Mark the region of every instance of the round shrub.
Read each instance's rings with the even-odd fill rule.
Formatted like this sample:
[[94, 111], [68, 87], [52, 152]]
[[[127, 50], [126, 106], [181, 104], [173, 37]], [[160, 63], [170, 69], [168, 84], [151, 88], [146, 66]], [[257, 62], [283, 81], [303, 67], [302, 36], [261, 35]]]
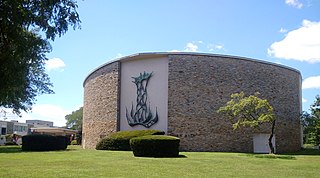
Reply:
[[107, 138], [103, 138], [96, 146], [96, 149], [99, 150], [112, 150], [127, 151], [131, 150], [130, 146], [128, 146], [127, 141], [128, 143], [130, 139], [120, 138], [113, 138], [105, 137]]
[[77, 140], [72, 140], [70, 144], [71, 145], [78, 145], [78, 144]]
[[67, 148], [68, 142], [68, 138], [64, 136], [60, 136], [44, 135], [26, 135], [22, 137], [22, 150], [27, 151], [47, 151], [60, 150], [64, 150]]
[[121, 131], [114, 133], [109, 136], [104, 138], [96, 145], [96, 149], [99, 150], [113, 150], [126, 151], [130, 151], [131, 149], [129, 140], [132, 138], [148, 135], [164, 135], [165, 133], [164, 131], [154, 130], [133, 130], [131, 131]]
[[130, 141], [130, 145], [132, 149], [134, 156], [141, 157], [177, 157], [179, 154], [179, 147], [180, 139], [176, 137], [171, 136], [159, 135], [147, 135], [149, 136], [136, 137], [131, 139]]

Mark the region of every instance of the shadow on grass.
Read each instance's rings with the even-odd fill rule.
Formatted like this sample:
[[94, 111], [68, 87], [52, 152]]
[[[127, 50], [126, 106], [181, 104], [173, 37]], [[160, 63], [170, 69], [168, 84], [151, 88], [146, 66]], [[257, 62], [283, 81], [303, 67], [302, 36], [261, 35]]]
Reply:
[[142, 158], [160, 158], [158, 159], [165, 158], [189, 158], [187, 156], [183, 155], [177, 155], [179, 156], [169, 157], [160, 157], [146, 156], [135, 156], [133, 157]]
[[291, 155], [272, 154], [258, 154], [252, 153], [248, 153], [244, 155], [256, 158], [273, 159], [279, 159], [292, 160], [296, 160], [296, 157], [295, 157]]
[[307, 149], [303, 149], [297, 152], [290, 153], [276, 154], [262, 154], [248, 153], [244, 155], [249, 156], [257, 158], [275, 159], [281, 159], [292, 160], [296, 160], [296, 157], [294, 156], [305, 155], [316, 156], [320, 156], [320, 150], [316, 149], [306, 148]]
[[[64, 151], [75, 151], [79, 149], [75, 149], [75, 148], [68, 148], [65, 150]], [[63, 151], [63, 150], [62, 150]]]
[[52, 151], [56, 152], [69, 151], [75, 151], [79, 149], [73, 148], [68, 148], [65, 150], [61, 150], [45, 151], [41, 151], [37, 150], [31, 151], [23, 151], [21, 148], [21, 146], [14, 145], [16, 146], [0, 146], [0, 154], [5, 153], [16, 153], [31, 152], [54, 152]]
[[280, 155], [274, 154], [271, 154], [267, 155], [257, 155], [254, 157], [259, 158], [274, 159], [279, 159], [292, 160], [296, 160], [296, 157], [289, 155]]
[[0, 146], [0, 154], [3, 153], [21, 153], [22, 151], [21, 147], [19, 146]]
[[187, 158], [187, 156], [183, 155], [179, 155], [175, 157], [158, 157], [161, 158]]
[[320, 150], [318, 149], [305, 148], [297, 152], [291, 153], [287, 153], [282, 155], [311, 155], [318, 156], [316, 155], [320, 156]]

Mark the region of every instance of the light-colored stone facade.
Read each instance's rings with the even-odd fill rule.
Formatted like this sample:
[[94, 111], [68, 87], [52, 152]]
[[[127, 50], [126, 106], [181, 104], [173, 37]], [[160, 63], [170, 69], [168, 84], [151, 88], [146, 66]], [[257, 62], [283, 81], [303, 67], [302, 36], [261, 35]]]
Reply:
[[99, 140], [104, 137], [118, 130], [118, 123], [117, 119], [119, 114], [118, 105], [119, 78], [119, 62], [114, 62], [98, 69], [87, 78], [84, 85], [84, 97], [83, 120], [83, 138], [82, 142], [84, 148], [94, 148]]
[[242, 91], [249, 95], [259, 91], [262, 98], [266, 98], [274, 108], [276, 115], [275, 139], [277, 152], [288, 152], [300, 150], [301, 144], [301, 128], [299, 118], [301, 110], [301, 76], [299, 71], [283, 66], [251, 59], [228, 56], [191, 53], [145, 53], [122, 58], [102, 66], [89, 75], [84, 83], [84, 105], [83, 142], [84, 148], [94, 148], [100, 138], [114, 132], [119, 131], [120, 111], [120, 87], [121, 62], [126, 60], [144, 58], [148, 56], [168, 58], [168, 117], [163, 119], [167, 119], [167, 134], [177, 136], [181, 139], [181, 150], [190, 151], [222, 151], [253, 152], [253, 135], [259, 133], [270, 133], [269, 125], [265, 124], [261, 129], [245, 128], [233, 131], [231, 122], [222, 115], [218, 114], [217, 110], [229, 100], [231, 94]]
[[299, 118], [301, 103], [301, 76], [298, 71], [282, 67], [282, 66], [234, 57], [224, 56], [182, 55], [169, 55], [169, 76], [168, 128], [168, 134], [177, 136], [181, 138], [181, 149], [189, 151], [228, 151], [253, 152], [253, 143], [252, 139], [254, 133], [270, 133], [270, 127], [265, 126], [259, 130], [247, 129], [233, 130], [231, 122], [222, 115], [218, 114], [217, 110], [229, 100], [231, 94], [242, 91], [248, 95], [260, 92], [262, 98], [266, 98], [274, 108], [277, 120], [275, 129], [276, 139], [276, 146], [277, 152], [287, 152], [299, 150], [301, 146], [300, 124]]

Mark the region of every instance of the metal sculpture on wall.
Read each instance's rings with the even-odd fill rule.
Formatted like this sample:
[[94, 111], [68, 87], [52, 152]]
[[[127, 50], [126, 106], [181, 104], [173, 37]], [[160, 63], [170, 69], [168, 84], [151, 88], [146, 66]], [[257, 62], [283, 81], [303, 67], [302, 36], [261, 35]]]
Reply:
[[133, 83], [136, 85], [137, 91], [136, 105], [134, 109], [134, 106], [132, 102], [131, 110], [129, 113], [127, 107], [126, 108], [126, 117], [129, 125], [132, 126], [138, 125], [142, 125], [147, 128], [151, 127], [153, 125], [158, 121], [158, 116], [157, 109], [156, 107], [155, 116], [152, 112], [150, 106], [150, 101], [147, 105], [148, 99], [148, 97], [147, 88], [149, 80], [153, 73], [148, 73], [144, 72], [142, 75], [142, 73], [137, 77], [131, 77], [134, 79]]

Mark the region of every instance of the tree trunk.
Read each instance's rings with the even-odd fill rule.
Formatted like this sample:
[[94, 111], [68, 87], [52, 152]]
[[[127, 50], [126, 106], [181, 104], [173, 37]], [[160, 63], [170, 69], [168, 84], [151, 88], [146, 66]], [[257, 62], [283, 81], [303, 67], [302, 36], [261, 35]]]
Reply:
[[272, 123], [271, 133], [269, 138], [268, 141], [269, 142], [270, 154], [274, 154], [275, 152], [274, 145], [272, 143], [272, 139], [274, 135], [275, 120], [273, 120]]

